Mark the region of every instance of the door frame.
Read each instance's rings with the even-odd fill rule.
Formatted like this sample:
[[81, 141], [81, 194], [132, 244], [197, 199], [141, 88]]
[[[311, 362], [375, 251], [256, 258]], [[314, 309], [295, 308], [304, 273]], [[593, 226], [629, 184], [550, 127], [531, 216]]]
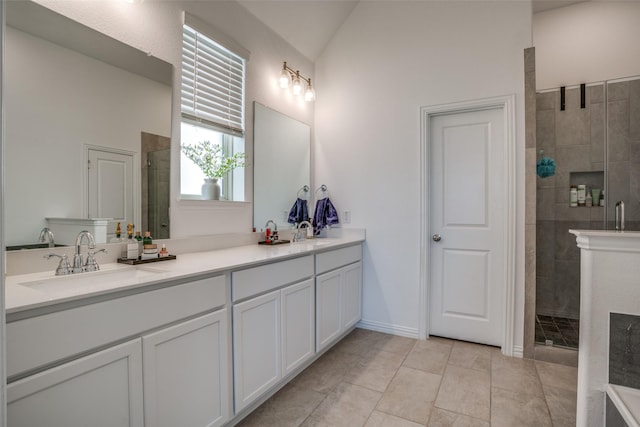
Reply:
[[418, 331], [420, 339], [427, 339], [430, 331], [429, 318], [431, 285], [430, 280], [430, 258], [431, 254], [429, 237], [431, 233], [430, 226], [430, 162], [431, 140], [430, 135], [432, 118], [436, 116], [493, 109], [502, 109], [504, 121], [504, 159], [506, 163], [503, 185], [504, 202], [506, 207], [504, 226], [504, 242], [506, 261], [504, 268], [505, 286], [503, 290], [503, 337], [501, 350], [504, 355], [513, 356], [514, 352], [515, 291], [516, 247], [516, 187], [515, 183], [516, 147], [515, 116], [515, 94], [430, 106], [420, 107], [421, 127], [421, 144], [420, 148], [421, 170], [420, 193], [420, 248], [419, 325]]

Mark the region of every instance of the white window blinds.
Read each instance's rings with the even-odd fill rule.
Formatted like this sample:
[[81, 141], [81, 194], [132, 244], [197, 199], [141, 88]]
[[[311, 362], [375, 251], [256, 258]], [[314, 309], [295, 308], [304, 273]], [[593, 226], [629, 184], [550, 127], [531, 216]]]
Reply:
[[183, 38], [181, 111], [184, 118], [212, 126], [222, 131], [241, 136], [244, 131], [244, 86], [245, 60], [213, 40], [187, 25], [183, 25]]

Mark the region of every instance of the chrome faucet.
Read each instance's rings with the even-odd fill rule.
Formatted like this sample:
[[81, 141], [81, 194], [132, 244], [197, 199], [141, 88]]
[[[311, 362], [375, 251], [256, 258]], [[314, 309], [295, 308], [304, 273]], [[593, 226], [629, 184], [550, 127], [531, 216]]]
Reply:
[[48, 240], [49, 245], [49, 249], [55, 246], [54, 240], [54, 236], [52, 232], [49, 228], [45, 227], [40, 231], [39, 240], [38, 238], [39, 243], [45, 243], [45, 240]]
[[624, 203], [623, 201], [620, 201], [616, 203], [615, 208], [615, 227], [616, 231], [624, 231], [625, 226]]
[[94, 249], [96, 245], [95, 240], [91, 233], [83, 229], [77, 236], [75, 244], [76, 248], [76, 252], [74, 256], [73, 267], [73, 273], [80, 273], [84, 271], [83, 262], [81, 252], [81, 247], [83, 239], [86, 238], [88, 247], [90, 249]]
[[[296, 225], [296, 231], [293, 237], [293, 241], [295, 242], [304, 240], [307, 238], [313, 238], [313, 232], [309, 233], [309, 230], [312, 230], [312, 224], [308, 221], [302, 221]], [[306, 225], [306, 230], [301, 228], [302, 225]]]

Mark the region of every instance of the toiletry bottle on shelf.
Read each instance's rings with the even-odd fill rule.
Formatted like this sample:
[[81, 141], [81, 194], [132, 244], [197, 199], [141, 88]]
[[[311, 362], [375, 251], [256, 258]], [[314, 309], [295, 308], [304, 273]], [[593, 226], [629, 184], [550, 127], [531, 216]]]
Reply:
[[590, 191], [587, 191], [586, 197], [585, 199], [585, 203], [586, 207], [592, 207], [593, 205], [593, 201], [592, 196]]
[[578, 198], [577, 200], [578, 206], [585, 206], [586, 202], [586, 185], [582, 184], [577, 186], [577, 194]]
[[159, 257], [168, 257], [169, 255], [169, 253], [167, 249], [165, 244], [162, 244], [162, 245], [161, 249], [159, 253]]
[[144, 236], [143, 239], [143, 245], [148, 245], [152, 244], [152, 238], [149, 231], [146, 231]]
[[115, 237], [114, 237], [110, 239], [110, 243], [121, 243], [123, 240], [121, 236], [121, 223], [119, 222], [117, 222], [117, 224], [115, 232]]
[[138, 253], [141, 254], [143, 253], [143, 239], [139, 230], [135, 232], [135, 236], [134, 238], [138, 244]]
[[599, 205], [600, 207], [604, 207], [605, 206], [605, 202], [604, 189], [600, 194]]
[[578, 205], [578, 201], [577, 186], [575, 185], [571, 185], [570, 190], [570, 206], [573, 207], [577, 207]]
[[138, 242], [133, 238], [133, 224], [128, 224], [127, 231], [128, 237], [127, 244], [126, 249], [127, 247], [127, 254], [126, 258], [132, 260], [137, 260], [139, 256], [138, 246]]

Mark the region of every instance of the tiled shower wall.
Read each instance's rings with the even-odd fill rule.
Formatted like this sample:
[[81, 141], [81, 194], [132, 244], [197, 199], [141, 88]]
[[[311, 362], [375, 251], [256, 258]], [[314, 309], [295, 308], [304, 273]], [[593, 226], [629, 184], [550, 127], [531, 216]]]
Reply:
[[607, 87], [608, 113], [608, 153], [609, 203], [607, 204], [609, 224], [609, 228], [613, 228], [610, 221], [614, 218], [614, 207], [616, 201], [623, 200], [625, 205], [626, 230], [640, 230], [640, 78], [629, 81], [609, 83]]
[[537, 177], [536, 232], [536, 313], [560, 317], [579, 318], [580, 296], [580, 275], [579, 250], [576, 245], [575, 237], [567, 231], [573, 228], [582, 229], [603, 228], [604, 208], [569, 207], [569, 185], [586, 180], [593, 180], [593, 186], [603, 186], [604, 173], [585, 173], [604, 170], [605, 113], [603, 85], [586, 87], [586, 108], [580, 108], [580, 88], [566, 90], [566, 111], [560, 111], [560, 90], [536, 94], [536, 141], [538, 150], [544, 150], [544, 155], [554, 159], [557, 167], [555, 176], [544, 178]]

